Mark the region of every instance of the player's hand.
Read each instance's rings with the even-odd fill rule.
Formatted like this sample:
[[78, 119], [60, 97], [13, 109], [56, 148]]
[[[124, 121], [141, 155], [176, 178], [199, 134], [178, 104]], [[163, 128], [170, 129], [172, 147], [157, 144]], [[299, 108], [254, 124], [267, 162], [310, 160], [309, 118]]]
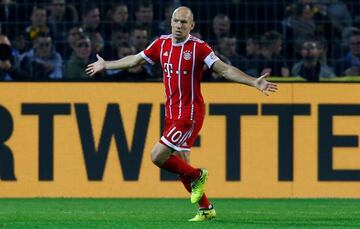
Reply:
[[264, 94], [267, 96], [268, 96], [268, 92], [276, 92], [277, 90], [277, 85], [273, 83], [267, 81], [266, 78], [267, 77], [269, 76], [269, 73], [265, 73], [254, 81], [254, 86]]
[[86, 71], [86, 74], [89, 74], [87, 75], [92, 76], [99, 72], [104, 70], [105, 68], [105, 60], [97, 54], [96, 56], [98, 60], [97, 61], [93, 63], [88, 65], [85, 71]]
[[6, 61], [0, 61], [0, 69], [7, 71], [10, 69], [11, 69], [12, 66], [10, 61], [8, 60], [4, 60]]

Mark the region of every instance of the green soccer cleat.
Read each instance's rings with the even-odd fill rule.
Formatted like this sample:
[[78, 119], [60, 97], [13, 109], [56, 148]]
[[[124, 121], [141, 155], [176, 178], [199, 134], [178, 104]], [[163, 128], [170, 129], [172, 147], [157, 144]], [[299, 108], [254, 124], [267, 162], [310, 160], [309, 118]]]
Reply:
[[200, 177], [191, 183], [191, 189], [192, 187], [191, 194], [191, 203], [198, 203], [201, 198], [202, 197], [205, 190], [205, 184], [208, 179], [208, 171], [205, 169], [200, 169]]
[[209, 209], [199, 209], [196, 215], [191, 219], [189, 219], [189, 221], [194, 222], [200, 222], [210, 220], [215, 218], [216, 216], [216, 212], [214, 208], [212, 207]]

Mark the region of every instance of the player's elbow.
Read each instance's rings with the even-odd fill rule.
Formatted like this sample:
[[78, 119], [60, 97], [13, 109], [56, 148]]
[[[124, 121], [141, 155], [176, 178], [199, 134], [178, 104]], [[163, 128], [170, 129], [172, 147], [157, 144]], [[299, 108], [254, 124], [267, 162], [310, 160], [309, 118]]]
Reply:
[[140, 61], [138, 61], [138, 57], [137, 59], [135, 55], [131, 55], [133, 56], [129, 56], [129, 68], [132, 68], [138, 66]]
[[230, 73], [229, 69], [225, 69], [225, 70], [219, 72], [218, 74], [222, 77], [228, 80], [231, 80], [231, 71]]
[[231, 66], [224, 63], [220, 61], [219, 64], [217, 61], [215, 64], [213, 70], [219, 75], [224, 78], [229, 80], [229, 77], [231, 77]]

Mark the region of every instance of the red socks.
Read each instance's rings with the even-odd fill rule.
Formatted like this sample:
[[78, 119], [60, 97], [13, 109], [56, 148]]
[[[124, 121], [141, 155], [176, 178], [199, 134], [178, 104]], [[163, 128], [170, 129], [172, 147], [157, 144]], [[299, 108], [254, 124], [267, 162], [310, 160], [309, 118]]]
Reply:
[[197, 179], [200, 175], [200, 170], [191, 166], [179, 157], [175, 155], [171, 155], [168, 159], [161, 167], [162, 168], [167, 170], [173, 173], [186, 176], [192, 180], [193, 180]]
[[[200, 176], [200, 170], [195, 168], [191, 166], [179, 157], [175, 155], [171, 155], [168, 159], [161, 167], [162, 168], [167, 170], [173, 173], [179, 174], [181, 182], [183, 183], [188, 192], [191, 192], [191, 182], [196, 179]], [[206, 209], [210, 207], [210, 205], [209, 201], [204, 193], [202, 197], [199, 201], [198, 203], [200, 208], [206, 208]]]
[[[210, 208], [210, 203], [207, 197], [206, 198], [205, 192], [200, 200], [199, 199], [198, 205], [199, 203], [199, 208], [203, 208], [207, 209]], [[185, 176], [181, 175], [180, 174], [180, 179], [184, 186], [188, 192], [191, 192], [191, 180]]]

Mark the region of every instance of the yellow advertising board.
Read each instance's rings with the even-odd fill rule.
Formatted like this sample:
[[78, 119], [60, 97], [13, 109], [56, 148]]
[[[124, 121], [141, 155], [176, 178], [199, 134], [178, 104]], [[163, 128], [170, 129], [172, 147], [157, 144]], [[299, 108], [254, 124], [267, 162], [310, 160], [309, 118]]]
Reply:
[[[164, 95], [163, 85], [159, 83], [0, 83], [0, 197], [184, 197], [188, 195], [180, 182], [173, 181], [174, 177], [162, 172], [150, 162], [150, 151], [160, 136]], [[202, 84], [203, 95], [206, 102], [206, 118], [197, 143], [192, 149], [191, 162], [195, 167], [206, 167], [210, 174], [207, 191], [209, 197], [254, 197], [258, 198], [303, 197], [360, 197], [360, 155], [358, 143], [360, 132], [360, 84], [321, 83], [317, 84], [301, 84], [281, 83], [278, 92], [267, 97], [252, 88], [232, 83]]]

